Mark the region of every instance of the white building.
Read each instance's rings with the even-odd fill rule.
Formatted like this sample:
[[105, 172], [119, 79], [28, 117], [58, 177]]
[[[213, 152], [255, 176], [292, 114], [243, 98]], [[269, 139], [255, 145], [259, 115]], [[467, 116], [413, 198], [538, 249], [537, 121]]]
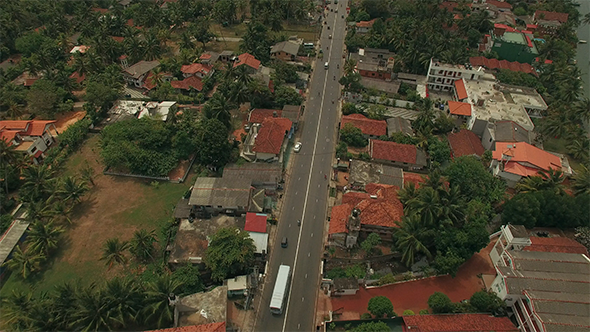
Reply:
[[564, 331], [575, 332], [588, 331], [590, 327], [590, 261], [586, 248], [575, 241], [565, 237], [537, 237], [535, 232], [530, 233], [522, 226], [507, 225], [502, 227], [499, 238], [490, 254], [497, 273], [493, 283], [487, 287], [504, 300], [510, 309], [509, 314], [514, 316], [520, 330], [524, 332], [553, 332]]
[[484, 67], [474, 67], [468, 63], [464, 65], [452, 65], [443, 63], [435, 59], [431, 59], [427, 75], [428, 89], [438, 91], [454, 91], [454, 82], [461, 79], [470, 80], [478, 80], [484, 73]]
[[165, 101], [158, 103], [159, 102], [132, 101], [118, 100], [109, 112], [114, 116], [130, 116], [139, 118], [150, 117], [166, 121], [170, 112], [177, 103], [173, 101]]

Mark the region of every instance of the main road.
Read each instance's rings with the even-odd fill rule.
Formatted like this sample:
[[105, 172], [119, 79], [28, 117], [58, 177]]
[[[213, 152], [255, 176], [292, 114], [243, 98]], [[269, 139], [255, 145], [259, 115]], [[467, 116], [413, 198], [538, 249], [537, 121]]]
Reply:
[[[320, 43], [324, 57], [317, 60], [309, 89], [308, 99], [305, 108], [304, 123], [300, 137], [302, 148], [300, 152], [291, 154], [292, 166], [287, 185], [284, 204], [267, 272], [267, 277], [256, 317], [256, 331], [314, 331], [316, 297], [320, 283], [320, 263], [323, 251], [323, 232], [326, 220], [328, 189], [333, 152], [335, 148], [335, 131], [338, 120], [339, 78], [342, 64], [346, 22], [346, 1], [339, 1], [339, 3], [328, 5], [329, 9], [324, 12], [326, 24], [322, 28]], [[279, 316], [271, 315], [269, 307], [278, 269], [281, 263], [292, 267], [292, 280], [284, 313]], [[280, 242], [283, 237], [288, 238], [288, 248], [281, 248]], [[301, 220], [301, 227], [297, 226], [297, 220]], [[323, 67], [328, 61], [328, 68]]]

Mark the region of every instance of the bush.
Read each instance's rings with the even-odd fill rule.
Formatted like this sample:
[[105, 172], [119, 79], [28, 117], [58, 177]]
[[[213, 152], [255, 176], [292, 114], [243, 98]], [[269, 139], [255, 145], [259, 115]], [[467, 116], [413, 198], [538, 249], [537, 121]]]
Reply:
[[415, 315], [415, 313], [411, 310], [405, 310], [403, 313], [404, 316]]
[[68, 153], [72, 153], [79, 147], [86, 137], [89, 131], [89, 128], [91, 124], [91, 120], [88, 118], [84, 118], [71, 125], [64, 131], [58, 135], [59, 145], [60, 149], [67, 149]]
[[175, 270], [172, 274], [172, 278], [179, 281], [183, 283], [183, 285], [180, 289], [180, 296], [192, 294], [203, 291], [204, 289], [203, 283], [201, 281], [201, 275], [198, 267], [191, 264], [187, 264]]
[[337, 145], [336, 152], [336, 156], [339, 158], [343, 159], [347, 158], [348, 152], [348, 147], [346, 143], [345, 142], [341, 142]]
[[342, 107], [342, 111], [343, 115], [347, 115], [359, 113], [359, 110], [356, 104], [352, 103], [344, 103]]
[[351, 266], [347, 268], [345, 272], [347, 278], [348, 277], [353, 277], [358, 279], [360, 278], [364, 278], [366, 274], [366, 270], [362, 264], [356, 264], [358, 265]]
[[436, 314], [441, 313], [450, 313], [454, 312], [454, 305], [447, 295], [440, 292], [436, 292], [428, 298], [428, 305], [432, 311]]
[[422, 315], [426, 315], [430, 314], [428, 309], [423, 309], [419, 311], [419, 314]]
[[341, 140], [350, 146], [357, 147], [364, 147], [368, 145], [368, 141], [363, 135], [361, 129], [355, 127], [349, 123], [340, 131], [340, 136]]
[[393, 305], [387, 297], [383, 296], [378, 296], [370, 299], [368, 305], [368, 311], [373, 315], [378, 318], [382, 318], [383, 316], [390, 317], [394, 317], [394, 310]]
[[372, 315], [369, 313], [365, 313], [361, 314], [360, 318], [361, 320], [365, 320], [372, 319]]
[[470, 305], [474, 308], [476, 312], [484, 313], [488, 313], [499, 314], [505, 313], [505, 302], [500, 299], [495, 293], [491, 292], [480, 291], [473, 294], [469, 301]]
[[379, 285], [383, 285], [395, 283], [397, 281], [395, 277], [392, 273], [388, 273], [390, 274], [385, 275], [380, 278], [379, 277], [378, 283]]

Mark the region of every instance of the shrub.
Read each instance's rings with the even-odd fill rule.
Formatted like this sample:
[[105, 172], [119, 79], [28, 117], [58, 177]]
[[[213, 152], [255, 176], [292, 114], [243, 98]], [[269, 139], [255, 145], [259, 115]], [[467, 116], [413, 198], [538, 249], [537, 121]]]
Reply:
[[440, 292], [436, 292], [428, 298], [428, 305], [434, 314], [441, 313], [452, 313], [454, 310], [454, 305], [446, 294]]
[[370, 299], [368, 305], [368, 310], [370, 313], [378, 318], [382, 318], [383, 316], [390, 317], [394, 316], [394, 310], [393, 305], [387, 297], [383, 296], [378, 296]]
[[365, 320], [372, 319], [372, 315], [369, 313], [365, 313], [361, 314], [360, 318], [361, 320]]
[[91, 119], [85, 118], [71, 125], [64, 131], [58, 135], [60, 149], [67, 149], [68, 153], [70, 153], [76, 150], [84, 140], [89, 132], [89, 128], [91, 124]]
[[419, 314], [422, 315], [426, 315], [430, 314], [428, 309], [423, 309], [419, 311]]
[[415, 313], [411, 310], [405, 310], [403, 313], [404, 316], [413, 315], [415, 315]]
[[378, 283], [379, 285], [383, 285], [395, 283], [397, 281], [395, 277], [392, 273], [390, 273], [386, 275], [379, 278]]

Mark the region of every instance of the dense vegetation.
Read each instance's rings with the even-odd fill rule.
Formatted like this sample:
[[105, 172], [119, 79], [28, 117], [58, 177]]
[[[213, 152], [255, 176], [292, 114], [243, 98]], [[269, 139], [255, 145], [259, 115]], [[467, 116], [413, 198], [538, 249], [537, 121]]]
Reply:
[[428, 298], [428, 305], [433, 314], [458, 313], [489, 313], [498, 316], [506, 315], [506, 305], [494, 292], [478, 291], [467, 301], [462, 301], [458, 303], [453, 303], [446, 294], [440, 292], [436, 292]]

